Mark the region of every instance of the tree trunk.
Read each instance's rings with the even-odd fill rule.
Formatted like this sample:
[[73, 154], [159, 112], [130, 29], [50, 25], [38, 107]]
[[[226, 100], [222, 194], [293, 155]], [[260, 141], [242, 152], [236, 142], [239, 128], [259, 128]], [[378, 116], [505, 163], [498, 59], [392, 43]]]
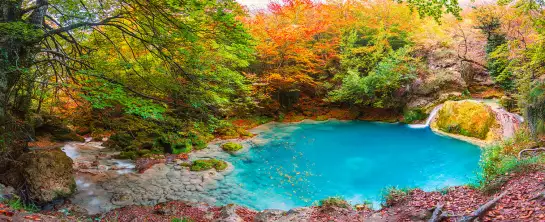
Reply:
[[[41, 29], [43, 24], [43, 18], [46, 8], [40, 7], [32, 12], [30, 23], [22, 19], [22, 0], [2, 0], [0, 3], [0, 106], [0, 171], [5, 168], [9, 168], [9, 163], [20, 155], [26, 147], [29, 136], [24, 121], [29, 109], [31, 95], [27, 92], [31, 90], [34, 84], [34, 80], [28, 78], [24, 79], [25, 73], [31, 68], [33, 56], [37, 49], [36, 45], [39, 41], [40, 36], [31, 34], [41, 33]], [[13, 95], [20, 93], [19, 98], [14, 100]], [[23, 89], [16, 93], [16, 88]], [[44, 3], [43, 0], [38, 0], [37, 3], [40, 2]], [[41, 21], [37, 18], [42, 15]], [[19, 31], [24, 28], [23, 32]]]

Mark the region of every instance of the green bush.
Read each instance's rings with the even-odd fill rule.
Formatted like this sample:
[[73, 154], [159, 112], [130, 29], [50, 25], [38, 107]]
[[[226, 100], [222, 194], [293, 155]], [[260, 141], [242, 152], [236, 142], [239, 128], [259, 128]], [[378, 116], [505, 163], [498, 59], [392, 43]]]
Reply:
[[222, 160], [212, 159], [208, 159], [204, 160], [195, 160], [190, 167], [190, 170], [193, 171], [201, 171], [208, 170], [214, 168], [218, 171], [221, 171], [226, 169], [227, 168], [227, 164], [226, 162]]
[[414, 109], [408, 110], [404, 112], [403, 121], [405, 123], [412, 123], [416, 121], [426, 119], [427, 116], [425, 112], [420, 109], [416, 108], [418, 109]]
[[534, 156], [534, 157], [518, 159], [517, 154], [514, 154], [513, 148], [517, 142], [526, 144], [525, 139], [520, 137], [528, 136], [530, 135], [518, 133], [513, 139], [497, 145], [493, 145], [485, 148], [482, 154], [480, 164], [482, 171], [480, 175], [480, 180], [477, 187], [488, 193], [491, 193], [501, 188], [501, 187], [509, 178], [509, 174], [517, 173], [521, 172], [534, 170], [537, 165], [545, 162], [542, 156]]
[[240, 144], [232, 142], [228, 142], [221, 145], [222, 149], [227, 152], [232, 153], [236, 152], [244, 148], [243, 147], [241, 144]]
[[2, 202], [10, 207], [11, 209], [16, 210], [24, 210], [31, 213], [39, 212], [41, 210], [36, 205], [32, 204], [27, 204], [23, 202], [19, 196], [13, 196], [12, 198], [8, 199], [0, 199], [0, 202]]
[[333, 206], [342, 208], [351, 209], [352, 207], [346, 200], [341, 197], [329, 197], [325, 199], [319, 201], [319, 206], [329, 207]]

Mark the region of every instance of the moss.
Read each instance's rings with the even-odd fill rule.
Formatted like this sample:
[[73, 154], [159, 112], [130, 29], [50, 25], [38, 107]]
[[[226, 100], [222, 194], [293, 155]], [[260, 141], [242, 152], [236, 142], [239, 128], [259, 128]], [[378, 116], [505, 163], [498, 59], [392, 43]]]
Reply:
[[72, 132], [68, 132], [70, 133], [62, 134], [54, 134], [52, 138], [56, 141], [62, 141], [60, 142], [71, 141], [84, 142], [85, 140], [85, 139], [77, 134], [78, 133]]
[[134, 139], [128, 132], [121, 131], [123, 132], [119, 132], [112, 135], [105, 144], [106, 147], [112, 148], [116, 150], [132, 150], [126, 148], [130, 147]]
[[190, 141], [184, 141], [184, 142], [172, 145], [172, 154], [176, 154], [187, 153], [191, 152], [193, 148], [193, 146]]
[[209, 170], [213, 168], [214, 168], [218, 171], [221, 171], [226, 169], [227, 168], [227, 164], [225, 161], [214, 159], [208, 159], [204, 160], [195, 160], [190, 167], [190, 170], [193, 171], [200, 171]]
[[333, 207], [331, 206], [337, 207], [349, 209], [353, 208], [352, 207], [348, 202], [341, 197], [330, 197], [322, 200], [320, 200], [319, 205], [325, 207]]
[[207, 148], [207, 144], [206, 142], [201, 140], [196, 140], [198, 141], [194, 141], [193, 144], [193, 148], [196, 150], [201, 150]]
[[134, 160], [138, 158], [139, 156], [137, 152], [135, 151], [124, 151], [120, 153], [117, 157], [117, 158], [122, 159], [130, 159]]
[[435, 123], [438, 128], [444, 132], [458, 134], [470, 137], [473, 137], [481, 139], [486, 139], [491, 129], [495, 123], [495, 115], [491, 108], [482, 103], [470, 101], [458, 101], [460, 102], [447, 101], [439, 111], [437, 119]]
[[222, 149], [227, 152], [232, 153], [236, 152], [244, 148], [243, 147], [241, 144], [240, 144], [232, 142], [228, 142], [221, 145]]

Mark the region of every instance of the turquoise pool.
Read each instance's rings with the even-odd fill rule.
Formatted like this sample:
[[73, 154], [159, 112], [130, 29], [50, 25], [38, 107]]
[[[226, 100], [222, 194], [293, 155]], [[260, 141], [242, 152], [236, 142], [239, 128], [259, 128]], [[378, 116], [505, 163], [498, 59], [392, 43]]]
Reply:
[[386, 187], [397, 187], [401, 188], [416, 187], [426, 190], [434, 190], [448, 186], [465, 184], [474, 180], [479, 168], [478, 164], [481, 152], [479, 147], [459, 140], [437, 135], [428, 128], [415, 129], [403, 124], [391, 124], [355, 121], [328, 121], [326, 122], [307, 122], [292, 124], [273, 124], [270, 129], [261, 133], [259, 137], [267, 142], [254, 146], [249, 152], [228, 158], [235, 166], [236, 170], [220, 183], [220, 188], [213, 191], [219, 204], [234, 203], [257, 209], [287, 209], [300, 206], [308, 206], [321, 199], [332, 196], [342, 196], [353, 204], [371, 201], [375, 206], [379, 206], [382, 199], [382, 193]]

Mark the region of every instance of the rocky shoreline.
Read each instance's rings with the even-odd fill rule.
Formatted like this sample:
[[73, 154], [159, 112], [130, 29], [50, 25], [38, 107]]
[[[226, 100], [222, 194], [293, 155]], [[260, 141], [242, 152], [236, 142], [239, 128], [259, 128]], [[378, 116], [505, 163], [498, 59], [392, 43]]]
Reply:
[[[84, 142], [70, 142], [65, 144], [62, 149], [73, 161], [76, 179], [77, 191], [69, 200], [71, 205], [76, 206], [82, 215], [89, 215], [112, 214], [107, 212], [125, 211], [132, 208], [147, 208], [145, 206], [163, 206], [172, 203], [198, 209], [205, 208], [219, 215], [207, 216], [205, 218], [217, 220], [221, 215], [229, 214], [221, 211], [238, 211], [242, 210], [256, 216], [251, 221], [308, 221], [316, 211], [317, 207], [308, 207], [293, 209], [287, 212], [278, 210], [267, 210], [260, 212], [237, 206], [232, 209], [224, 210], [228, 206], [222, 207], [213, 207], [217, 202], [217, 195], [226, 194], [234, 191], [228, 190], [211, 193], [214, 189], [229, 189], [229, 187], [218, 187], [219, 183], [234, 170], [233, 164], [227, 162], [228, 166], [226, 170], [219, 171], [212, 169], [204, 171], [191, 171], [185, 166], [192, 161], [200, 159], [218, 158], [225, 160], [232, 155], [239, 153], [247, 152], [253, 145], [267, 143], [259, 136], [247, 139], [215, 140], [208, 144], [207, 149], [192, 152], [188, 159], [182, 159], [175, 157], [168, 157], [151, 163], [148, 169], [139, 172], [133, 160], [118, 160], [114, 158], [119, 152], [112, 151], [102, 146], [102, 141], [92, 141], [88, 139]], [[520, 123], [514, 114], [509, 113], [498, 106], [489, 105], [496, 114], [496, 119], [499, 123], [499, 127], [493, 132], [504, 139], [512, 136]], [[443, 132], [435, 127], [431, 127], [436, 133], [467, 141], [482, 146], [489, 144], [487, 141]], [[226, 153], [219, 145], [229, 141], [234, 141], [242, 144], [244, 148], [236, 153]], [[343, 210], [336, 209], [328, 211], [347, 216], [346, 218], [358, 218], [363, 217], [362, 213], [354, 210]], [[249, 131], [255, 135], [267, 130], [276, 123], [272, 122], [257, 127]], [[242, 219], [219, 220], [220, 221], [249, 221]], [[364, 209], [366, 216], [372, 210]], [[221, 216], [229, 219], [234, 216]], [[260, 220], [263, 216], [266, 220]], [[317, 123], [321, 121], [311, 121]]]
[[[78, 187], [76, 194], [71, 198], [72, 203], [83, 207], [91, 214], [103, 213], [116, 208], [134, 205], [154, 205], [169, 201], [179, 201], [200, 202], [213, 205], [218, 201], [214, 195], [232, 192], [233, 191], [221, 191], [211, 194], [210, 190], [218, 189], [218, 184], [224, 177], [232, 172], [234, 168], [232, 164], [228, 163], [228, 169], [219, 172], [214, 169], [197, 172], [190, 171], [187, 167], [181, 166], [195, 160], [200, 159], [218, 158], [225, 160], [232, 155], [238, 155], [225, 152], [219, 147], [222, 143], [233, 141], [241, 143], [244, 148], [237, 153], [247, 152], [252, 145], [267, 143], [258, 136], [247, 139], [215, 140], [208, 144], [208, 148], [191, 153], [188, 160], [174, 159], [159, 161], [143, 172], [137, 173], [133, 162], [129, 160], [116, 160], [111, 158], [119, 153], [101, 147], [101, 142], [93, 142], [89, 141], [82, 143], [72, 142], [65, 145], [62, 149], [73, 159], [76, 172], [76, 180]], [[487, 145], [486, 141], [443, 132], [431, 127], [435, 132], [441, 134], [474, 143], [482, 146]], [[255, 127], [250, 132], [257, 135], [278, 123], [273, 122]], [[519, 125], [507, 124], [499, 119], [502, 130], [512, 132], [501, 134], [508, 137], [514, 132], [513, 128]], [[498, 117], [504, 116], [502, 108], [493, 108]], [[504, 118], [510, 121], [514, 118], [512, 113], [510, 118]], [[228, 187], [221, 187], [221, 189], [228, 189]], [[505, 125], [511, 128], [506, 130]]]

